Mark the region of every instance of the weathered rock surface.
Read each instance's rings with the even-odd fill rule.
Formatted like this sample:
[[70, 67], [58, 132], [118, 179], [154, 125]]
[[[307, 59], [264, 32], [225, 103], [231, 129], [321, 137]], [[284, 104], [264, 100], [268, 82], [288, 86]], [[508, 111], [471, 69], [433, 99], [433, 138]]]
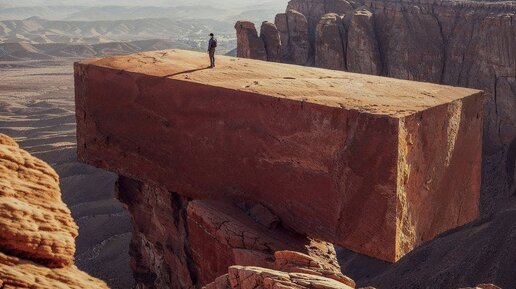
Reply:
[[207, 289], [243, 289], [262, 288], [266, 289], [283, 288], [316, 289], [320, 288], [331, 289], [351, 289], [355, 288], [328, 278], [301, 273], [289, 273], [262, 268], [256, 267], [232, 266], [229, 269], [229, 273], [220, 277], [214, 282], [205, 287]]
[[[516, 2], [508, 1], [491, 3], [483, 1], [420, 1], [404, 0], [400, 1], [324, 0], [291, 0], [286, 10], [296, 10], [307, 18], [310, 44], [316, 46], [318, 35], [317, 26], [324, 14], [333, 13], [349, 18], [353, 14], [352, 20], [344, 23], [348, 35], [346, 57], [335, 61], [345, 60], [347, 68], [352, 71], [420, 81], [442, 83], [480, 89], [486, 91], [483, 158], [482, 193], [482, 211], [484, 216], [492, 214], [505, 205], [507, 198], [515, 195], [516, 189], [516, 98], [516, 24]], [[293, 55], [287, 51], [283, 59], [288, 59]], [[311, 54], [309, 63], [313, 62], [315, 56]], [[335, 33], [333, 39], [341, 37]], [[277, 16], [283, 18], [284, 13]]]
[[300, 233], [331, 242], [384, 260], [395, 261], [419, 244], [446, 230], [473, 220], [478, 216], [482, 111], [482, 95], [479, 91], [296, 66], [249, 60], [220, 57], [217, 71], [197, 69], [204, 67], [199, 53], [180, 51], [164, 51], [85, 62], [76, 65], [76, 79], [79, 158], [83, 161], [147, 183], [159, 184], [169, 190], [193, 198], [231, 199], [236, 198], [266, 205], [287, 226]]
[[260, 37], [263, 41], [268, 61], [277, 62], [281, 62], [282, 56], [282, 45], [279, 32], [275, 24], [270, 22], [266, 21], [262, 23], [260, 31]]
[[311, 48], [308, 36], [308, 24], [305, 16], [297, 11], [289, 9], [286, 13], [276, 15], [275, 24], [279, 32], [282, 45], [282, 58], [284, 62], [289, 63], [303, 65], [310, 65], [310, 60]]
[[352, 72], [365, 73], [375, 75], [380, 75], [382, 71], [382, 62], [378, 45], [375, 33], [374, 15], [364, 7], [353, 12], [349, 25], [347, 39], [346, 61], [347, 69]]
[[317, 26], [316, 31], [315, 54], [315, 65], [318, 67], [339, 70], [346, 70], [346, 42], [344, 41], [346, 38], [346, 31], [345, 31], [342, 17], [334, 13], [330, 13], [323, 16]]
[[104, 282], [94, 278], [76, 268], [75, 266], [68, 266], [61, 268], [50, 268], [32, 261], [25, 259], [21, 259], [17, 257], [10, 256], [0, 252], [0, 288], [7, 289], [31, 289], [35, 288], [42, 289], [71, 289], [100, 288], [98, 289], [108, 288]]
[[354, 284], [352, 280], [342, 274], [338, 265], [334, 248], [331, 244], [310, 239], [287, 230], [278, 225], [274, 228], [269, 228], [251, 218], [253, 206], [237, 206], [230, 203], [197, 200], [190, 201], [164, 189], [141, 183], [137, 181], [121, 177], [118, 183], [119, 198], [126, 204], [133, 218], [133, 242], [131, 247], [132, 263], [135, 278], [139, 288], [192, 288], [208, 284], [227, 272], [228, 267], [234, 265], [259, 266], [272, 269], [276, 268], [289, 272], [301, 272], [326, 277], [350, 284]]
[[260, 60], [268, 60], [267, 52], [266, 52], [263, 40], [259, 37], [254, 23], [247, 21], [238, 21], [235, 25], [235, 30], [236, 28], [238, 38], [237, 49], [237, 56], [240, 57], [255, 59]]
[[15, 141], [0, 133], [0, 288], [14, 288], [107, 288], [104, 282], [93, 278], [73, 266], [77, 228], [66, 205], [62, 202], [59, 186], [59, 179], [55, 171], [45, 163], [19, 148]]
[[67, 206], [62, 202], [59, 186], [59, 178], [55, 171], [42, 161], [33, 157], [27, 152], [23, 150], [11, 139], [4, 135], [0, 134], [0, 248], [12, 255], [23, 257], [29, 257], [51, 267], [60, 267], [73, 264], [75, 249], [75, 239], [78, 234], [78, 229]]

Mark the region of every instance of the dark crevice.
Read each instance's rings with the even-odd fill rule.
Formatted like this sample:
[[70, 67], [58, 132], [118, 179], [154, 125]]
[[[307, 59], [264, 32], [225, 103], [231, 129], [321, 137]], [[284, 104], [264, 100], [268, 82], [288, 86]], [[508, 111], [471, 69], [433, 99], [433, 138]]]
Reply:
[[442, 60], [441, 63], [441, 71], [439, 79], [439, 83], [443, 83], [444, 79], [445, 70], [447, 62], [447, 40], [444, 34], [443, 26], [434, 10], [436, 6], [432, 6], [432, 12], [431, 14], [435, 20], [439, 28], [439, 30], [442, 42], [441, 45]]
[[200, 288], [198, 267], [194, 261], [192, 251], [190, 247], [189, 241], [189, 233], [187, 223], [187, 210], [190, 200], [186, 198], [182, 197], [174, 193], [172, 194], [178, 197], [174, 197], [174, 202], [173, 206], [176, 207], [176, 211], [180, 212], [181, 220], [182, 220], [185, 233], [184, 251], [186, 256], [186, 264], [192, 283], [196, 287]]
[[516, 138], [515, 136], [510, 144], [508, 149], [506, 163], [506, 170], [508, 177], [508, 186], [510, 189], [513, 185], [514, 187], [514, 191], [511, 195], [516, 195], [516, 189], [514, 176], [515, 172], [516, 162]]

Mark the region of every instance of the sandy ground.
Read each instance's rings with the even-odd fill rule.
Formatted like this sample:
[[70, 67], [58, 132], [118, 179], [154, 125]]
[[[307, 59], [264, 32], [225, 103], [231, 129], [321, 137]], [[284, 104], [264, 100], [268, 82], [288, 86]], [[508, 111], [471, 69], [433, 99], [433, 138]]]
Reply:
[[71, 61], [48, 62], [0, 63], [0, 131], [16, 139], [24, 149], [49, 163], [60, 175], [63, 198], [72, 211], [73, 216], [80, 228], [80, 234], [77, 241], [76, 263], [78, 267], [94, 276], [105, 280], [111, 288], [131, 288], [133, 284], [132, 273], [129, 267], [128, 249], [131, 235], [129, 218], [122, 206], [114, 197], [114, 184], [116, 176], [107, 172], [78, 163], [76, 159], [75, 119], [74, 102], [73, 65]]

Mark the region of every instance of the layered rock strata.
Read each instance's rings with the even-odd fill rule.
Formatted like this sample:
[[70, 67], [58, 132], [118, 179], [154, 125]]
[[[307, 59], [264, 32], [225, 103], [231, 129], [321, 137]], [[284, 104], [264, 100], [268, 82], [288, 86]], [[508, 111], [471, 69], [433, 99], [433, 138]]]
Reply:
[[[427, 1], [405, 0], [400, 1], [322, 0], [290, 0], [286, 11], [296, 11], [298, 18], [305, 17], [308, 26], [310, 53], [307, 61], [305, 56], [298, 58], [298, 54], [290, 52], [289, 47], [304, 44], [305, 40], [293, 39], [288, 29], [280, 33], [284, 62], [338, 69], [405, 79], [470, 87], [486, 91], [483, 158], [482, 199], [482, 212], [487, 216], [505, 205], [507, 198], [515, 195], [516, 187], [516, 79], [516, 1], [493, 2], [477, 1]], [[328, 21], [328, 12], [344, 18], [341, 29], [316, 29]], [[328, 49], [329, 41], [335, 43], [344, 42], [343, 49]], [[276, 21], [278, 28], [284, 24], [285, 14], [278, 14]], [[326, 59], [335, 59], [331, 64]], [[244, 45], [238, 40], [238, 47]]]
[[311, 237], [331, 242], [383, 260], [395, 261], [421, 243], [448, 229], [467, 223], [478, 216], [482, 113], [482, 93], [474, 90], [258, 61], [220, 57], [217, 71], [205, 70], [199, 53], [173, 50], [83, 62], [75, 66], [79, 157], [82, 161], [149, 184], [157, 185], [186, 197], [219, 200], [237, 199], [266, 206], [286, 226]]
[[73, 264], [75, 249], [75, 239], [78, 234], [77, 227], [67, 206], [62, 202], [59, 186], [59, 178], [55, 171], [42, 161], [33, 157], [27, 152], [21, 149], [14, 140], [0, 133], [0, 288], [107, 288], [104, 282], [93, 278], [77, 269]]

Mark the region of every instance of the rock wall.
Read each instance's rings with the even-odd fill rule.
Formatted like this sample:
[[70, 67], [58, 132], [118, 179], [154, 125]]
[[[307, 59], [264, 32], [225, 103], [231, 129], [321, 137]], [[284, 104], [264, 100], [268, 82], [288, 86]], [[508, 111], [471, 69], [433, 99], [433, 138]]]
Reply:
[[[503, 207], [507, 199], [516, 195], [515, 169], [516, 151], [516, 2], [508, 2], [430, 1], [391, 1], [293, 0], [288, 3], [287, 11], [301, 19], [303, 15], [308, 25], [308, 35], [301, 37], [288, 29], [280, 29], [284, 24], [285, 14], [277, 14], [276, 23], [280, 31], [284, 62], [305, 65], [309, 65], [398, 78], [447, 84], [475, 88], [486, 91], [483, 158], [482, 197], [482, 213], [488, 215]], [[340, 29], [328, 28], [328, 20], [336, 17], [329, 13], [337, 14], [345, 19]], [[292, 52], [290, 47], [304, 45], [309, 42], [309, 58]], [[343, 49], [334, 44], [342, 42]], [[239, 48], [244, 44], [238, 41]]]
[[67, 206], [62, 202], [59, 186], [59, 178], [55, 171], [45, 163], [19, 148], [15, 141], [5, 135], [0, 134], [0, 288], [75, 288], [107, 288], [105, 283], [92, 277], [74, 267], [75, 239], [78, 234], [78, 229]]

